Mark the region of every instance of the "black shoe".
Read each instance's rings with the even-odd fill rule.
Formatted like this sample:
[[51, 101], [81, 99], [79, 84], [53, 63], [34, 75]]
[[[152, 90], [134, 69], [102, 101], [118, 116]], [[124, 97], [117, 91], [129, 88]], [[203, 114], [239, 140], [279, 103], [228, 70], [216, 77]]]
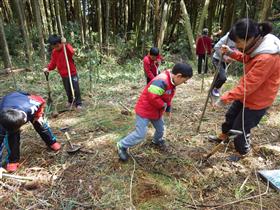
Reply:
[[165, 141], [166, 140], [162, 140], [155, 142], [153, 139], [152, 144], [158, 148], [163, 151], [167, 151], [168, 146]]
[[117, 148], [119, 157], [121, 161], [127, 161], [129, 157], [129, 154], [127, 152], [127, 148], [122, 147], [118, 142], [117, 144]]

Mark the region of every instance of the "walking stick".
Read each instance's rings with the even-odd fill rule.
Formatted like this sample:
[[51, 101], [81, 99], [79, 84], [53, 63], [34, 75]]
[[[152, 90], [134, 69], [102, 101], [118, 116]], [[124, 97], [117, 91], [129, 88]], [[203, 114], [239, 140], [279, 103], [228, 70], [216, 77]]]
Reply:
[[[70, 69], [69, 62], [66, 49], [65, 43], [61, 43], [63, 44], [63, 49], [66, 62], [68, 75], [69, 79], [70, 87], [73, 99], [71, 104], [70, 109], [71, 110], [73, 103], [75, 100], [75, 95], [73, 87], [72, 79]], [[57, 12], [57, 20], [59, 25], [60, 33], [62, 37], [63, 38], [64, 38], [64, 34], [63, 31], [60, 17], [59, 12], [58, 10]], [[58, 9], [58, 4], [57, 6], [57, 11]]]
[[[223, 54], [221, 54], [221, 57], [218, 64], [218, 68], [216, 70], [213, 80], [209, 89], [208, 92], [205, 102], [203, 110], [200, 118], [198, 127], [197, 128], [197, 134], [200, 130], [200, 128], [202, 121], [202, 120], [204, 116], [207, 106], [211, 93], [212, 90], [214, 86], [214, 84], [219, 74], [219, 71], [221, 67], [222, 63]], [[227, 45], [229, 38], [228, 36], [225, 43], [225, 45]]]

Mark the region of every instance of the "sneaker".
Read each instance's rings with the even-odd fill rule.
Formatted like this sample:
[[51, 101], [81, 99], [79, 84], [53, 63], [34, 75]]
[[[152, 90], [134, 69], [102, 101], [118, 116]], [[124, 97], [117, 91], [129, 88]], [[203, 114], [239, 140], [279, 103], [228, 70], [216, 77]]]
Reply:
[[220, 95], [219, 89], [215, 88], [214, 88], [211, 93], [212, 93], [213, 96], [217, 97], [221, 96]]
[[79, 112], [80, 111], [83, 109], [82, 105], [77, 105], [76, 108]]
[[57, 151], [61, 149], [61, 145], [57, 142], [55, 142], [55, 143], [50, 146], [50, 147], [53, 151]]
[[67, 102], [66, 101], [65, 108], [69, 109], [71, 107], [71, 103]]
[[251, 154], [251, 150], [250, 149], [247, 153], [243, 154], [235, 153], [237, 154], [230, 155], [227, 159], [228, 161], [233, 162], [238, 162], [238, 161], [247, 157]]
[[152, 144], [160, 149], [160, 150], [165, 151], [166, 151], [168, 146], [167, 145], [165, 141], [166, 140], [162, 140], [158, 141], [152, 140]]
[[119, 142], [118, 144], [117, 142], [117, 148], [119, 157], [121, 161], [127, 161], [129, 157], [129, 156], [127, 152], [127, 148], [122, 147]]
[[19, 165], [19, 163], [8, 163], [6, 166], [6, 170], [9, 172], [14, 172], [18, 169]]
[[221, 143], [219, 142], [226, 141], [227, 140], [229, 136], [227, 134], [221, 133], [217, 136], [213, 136], [213, 135], [208, 136], [208, 140], [211, 142], [212, 142]]

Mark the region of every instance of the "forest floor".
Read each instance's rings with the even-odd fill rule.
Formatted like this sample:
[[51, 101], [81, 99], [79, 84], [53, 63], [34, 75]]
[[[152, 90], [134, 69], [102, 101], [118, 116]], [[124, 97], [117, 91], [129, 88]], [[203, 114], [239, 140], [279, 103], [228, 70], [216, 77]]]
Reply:
[[[22, 130], [21, 159], [20, 169], [14, 174], [23, 176], [34, 177], [35, 181], [29, 182], [5, 178], [0, 180], [0, 209], [7, 209], [144, 209], [151, 210], [191, 209], [280, 209], [279, 194], [271, 188], [267, 189], [267, 184], [261, 180], [257, 174], [258, 169], [279, 169], [280, 165], [279, 153], [274, 153], [261, 149], [264, 144], [279, 145], [280, 133], [280, 102], [279, 97], [259, 125], [252, 133], [253, 152], [250, 156], [236, 163], [229, 162], [225, 159], [235, 151], [231, 147], [217, 153], [205, 163], [201, 162], [203, 156], [216, 145], [209, 142], [206, 136], [219, 134], [226, 109], [214, 110], [209, 104], [199, 134], [196, 131], [207, 93], [206, 88], [201, 93], [201, 77], [195, 75], [189, 82], [178, 87], [173, 103], [173, 109], [172, 120], [167, 124], [165, 137], [169, 145], [168, 151], [163, 152], [150, 145], [154, 129], [150, 126], [146, 140], [138, 146], [129, 150], [132, 157], [127, 163], [120, 162], [116, 151], [116, 142], [133, 129], [135, 115], [127, 113], [127, 109], [132, 110], [139, 94], [145, 85], [144, 77], [136, 82], [131, 81], [99, 85], [94, 90], [93, 94], [83, 94], [84, 110], [80, 112], [72, 111], [64, 112], [56, 118], [49, 118], [49, 122], [56, 136], [63, 146], [61, 151], [55, 153], [46, 148], [30, 125], [26, 125]], [[83, 146], [84, 150], [70, 156], [66, 151], [67, 143], [64, 134], [59, 130], [64, 127], [69, 127], [72, 142]], [[231, 77], [226, 84], [225, 89], [232, 87], [236, 81]], [[207, 75], [205, 79], [205, 88], [210, 86], [212, 75]], [[42, 86], [46, 87], [45, 82], [41, 82]]]

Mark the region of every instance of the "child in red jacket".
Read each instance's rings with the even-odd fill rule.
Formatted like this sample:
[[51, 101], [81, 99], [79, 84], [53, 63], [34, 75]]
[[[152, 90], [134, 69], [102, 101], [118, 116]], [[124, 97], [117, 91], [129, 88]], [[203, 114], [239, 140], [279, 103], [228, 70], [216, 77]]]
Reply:
[[155, 47], [152, 47], [150, 50], [149, 54], [145, 56], [143, 60], [144, 70], [147, 82], [147, 84], [155, 77], [160, 73], [158, 69], [161, 62], [163, 62], [163, 58], [159, 53], [159, 49]]
[[[5, 139], [7, 139], [8, 145], [8, 163], [6, 167], [7, 171], [12, 172], [16, 171], [19, 165], [20, 155], [20, 127], [26, 123], [31, 122], [34, 128], [48, 147], [55, 151], [59, 150], [61, 146], [56, 140], [56, 139], [47, 123], [44, 122], [43, 117], [45, 104], [45, 100], [41, 97], [36, 95], [31, 95], [27, 93], [17, 91], [10, 93], [3, 97], [0, 103], [0, 157], [2, 157], [3, 144]], [[1, 167], [1, 160], [0, 165]]]
[[162, 139], [164, 131], [164, 122], [162, 116], [165, 111], [167, 115], [170, 115], [171, 109], [171, 102], [174, 95], [176, 86], [184, 83], [191, 78], [193, 74], [192, 69], [190, 65], [181, 63], [177, 63], [172, 70], [167, 70], [162, 73], [153, 79], [145, 88], [141, 94], [138, 100], [135, 108], [136, 116], [136, 129], [131, 133], [117, 143], [118, 151], [119, 156], [122, 161], [126, 161], [128, 157], [127, 149], [140, 143], [144, 139], [146, 135], [149, 122], [151, 122], [155, 129], [156, 129], [152, 143], [156, 145], [161, 147], [165, 147], [165, 141]]
[[[59, 73], [62, 78], [63, 83], [68, 99], [67, 107], [68, 106], [69, 107], [74, 103], [77, 109], [81, 109], [82, 108], [82, 104], [79, 85], [79, 81], [75, 64], [73, 59], [74, 51], [73, 47], [68, 43], [67, 44], [65, 38], [61, 38], [60, 36], [55, 35], [51, 35], [48, 40], [49, 43], [53, 49], [52, 51], [51, 60], [47, 67], [43, 69], [44, 72], [48, 72], [53, 70], [57, 68]], [[70, 69], [71, 79], [72, 83], [74, 92], [75, 99], [73, 102], [73, 97], [69, 78], [67, 66], [67, 63], [64, 52], [63, 47], [64, 43], [65, 45]]]
[[205, 63], [204, 73], [207, 74], [208, 70], [208, 57], [206, 57], [211, 55], [212, 47], [212, 40], [208, 35], [208, 29], [206, 28], [204, 28], [202, 32], [202, 36], [201, 36], [197, 39], [196, 46], [196, 53], [198, 57], [198, 74], [201, 74], [202, 70], [202, 61], [206, 62]]

